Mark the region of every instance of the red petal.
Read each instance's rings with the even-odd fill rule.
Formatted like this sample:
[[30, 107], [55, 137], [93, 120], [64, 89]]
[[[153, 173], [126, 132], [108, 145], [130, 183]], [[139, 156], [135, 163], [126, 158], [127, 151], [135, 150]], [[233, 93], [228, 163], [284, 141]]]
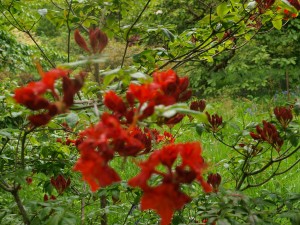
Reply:
[[78, 29], [76, 29], [74, 33], [74, 38], [77, 44], [83, 49], [88, 52], [90, 52], [90, 51], [85, 40], [84, 39], [81, 35]]
[[115, 182], [121, 181], [120, 180], [120, 178], [116, 172], [110, 167], [108, 165], [105, 159], [97, 152], [93, 150], [82, 150], [81, 152], [81, 156], [78, 160], [74, 167], [74, 170], [82, 173], [83, 179], [84, 180], [89, 183], [90, 186], [92, 191], [96, 191], [97, 190], [101, 187], [105, 187]]
[[187, 203], [191, 200], [188, 196], [180, 191], [176, 185], [170, 184], [163, 184], [157, 187], [152, 188], [144, 192], [141, 201], [141, 209], [143, 210], [152, 209], [156, 211], [160, 215], [161, 219], [161, 225], [166, 225], [170, 224], [175, 210], [180, 210]]
[[40, 114], [36, 115], [32, 115], [28, 117], [29, 121], [35, 126], [41, 126], [45, 125], [51, 120], [51, 116], [48, 114]]

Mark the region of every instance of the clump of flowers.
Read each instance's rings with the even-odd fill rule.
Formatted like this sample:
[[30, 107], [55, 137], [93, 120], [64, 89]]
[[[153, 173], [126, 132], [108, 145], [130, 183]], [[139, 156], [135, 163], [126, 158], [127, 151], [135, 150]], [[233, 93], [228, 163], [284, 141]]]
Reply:
[[222, 125], [223, 121], [222, 116], [220, 116], [217, 114], [210, 115], [207, 111], [206, 113], [208, 121], [209, 125], [208, 123], [209, 129], [213, 132], [218, 132], [220, 129]]
[[99, 123], [87, 129], [80, 134], [83, 140], [81, 144], [78, 146], [81, 156], [74, 168], [76, 171], [80, 171], [83, 175], [83, 179], [90, 184], [93, 191], [119, 181], [121, 179], [114, 169], [109, 166], [109, 162], [114, 158], [115, 154], [125, 157], [141, 155], [150, 152], [152, 148], [152, 140], [159, 142], [163, 140], [168, 140], [172, 143], [174, 141], [172, 136], [168, 133], [164, 133], [164, 135], [160, 135], [155, 131], [147, 129], [142, 130], [137, 126], [137, 122], [145, 119], [153, 114], [155, 105], [170, 105], [190, 97], [191, 91], [187, 90], [188, 84], [187, 78], [179, 78], [174, 71], [170, 70], [166, 72], [156, 72], [153, 76], [153, 83], [139, 85], [135, 84], [131, 84], [127, 93], [125, 101], [113, 91], [108, 91], [104, 96], [104, 105], [113, 112], [112, 114], [106, 113], [103, 114]]
[[[166, 146], [161, 149], [156, 151], [145, 161], [140, 163], [139, 166], [141, 170], [139, 174], [128, 182], [130, 186], [142, 188], [143, 194], [141, 201], [141, 210], [154, 209], [161, 217], [161, 224], [164, 225], [170, 224], [174, 211], [180, 209], [192, 199], [180, 190], [181, 184], [189, 184], [196, 180], [201, 184], [205, 192], [211, 192], [212, 190], [211, 186], [203, 179], [202, 173], [206, 169], [207, 165], [201, 155], [202, 151], [201, 147], [199, 143], [188, 143], [184, 144], [175, 144]], [[162, 180], [160, 184], [152, 186], [150, 183], [151, 178], [155, 175], [160, 176]], [[159, 171], [159, 166], [166, 167], [166, 172]], [[176, 164], [177, 159], [181, 159], [181, 163]]]
[[[73, 79], [69, 77], [70, 71], [57, 68], [58, 69], [53, 69], [47, 72], [41, 72], [42, 80], [35, 82], [30, 82], [27, 86], [18, 88], [15, 90], [14, 99], [19, 103], [34, 111], [39, 111], [40, 113], [28, 116], [28, 118], [32, 125], [37, 127], [39, 126], [46, 125], [51, 119], [53, 117], [59, 114], [66, 113], [73, 104], [75, 94], [82, 88], [84, 81], [85, 73], [80, 73], [73, 78]], [[62, 79], [62, 95], [59, 94], [55, 87], [55, 82], [60, 79]], [[55, 100], [54, 102], [50, 102], [45, 96], [49, 92]]]
[[284, 129], [286, 129], [291, 121], [293, 120], [293, 116], [292, 111], [290, 107], [275, 107], [274, 109], [274, 113], [276, 117], [276, 118], [279, 122], [283, 128]]
[[50, 181], [53, 186], [57, 191], [60, 194], [62, 194], [65, 190], [66, 189], [70, 186], [71, 181], [70, 178], [66, 179], [61, 174], [56, 177], [57, 178], [52, 177]]
[[277, 131], [276, 127], [272, 124], [264, 120], [263, 123], [263, 128], [262, 128], [258, 125], [256, 126], [256, 130], [257, 134], [253, 132], [250, 132], [251, 137], [255, 140], [261, 141], [265, 141], [267, 142], [279, 152], [284, 142], [283, 139], [281, 139], [278, 132]]
[[77, 44], [84, 50], [89, 53], [95, 53], [93, 54], [100, 53], [101, 53], [108, 43], [108, 38], [106, 34], [98, 28], [94, 29], [90, 29], [89, 32], [89, 38], [90, 46], [89, 48], [87, 43], [80, 33], [81, 32], [77, 29], [74, 33], [74, 37]]
[[214, 192], [218, 192], [220, 184], [221, 184], [221, 175], [219, 173], [215, 173], [215, 174], [212, 173], [208, 175], [207, 183], [209, 183], [212, 187]]

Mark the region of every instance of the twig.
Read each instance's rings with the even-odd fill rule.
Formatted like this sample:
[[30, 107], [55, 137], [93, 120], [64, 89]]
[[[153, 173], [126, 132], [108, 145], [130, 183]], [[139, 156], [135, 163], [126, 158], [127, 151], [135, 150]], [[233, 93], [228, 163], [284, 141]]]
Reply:
[[136, 19], [133, 23], [129, 28], [126, 34], [126, 45], [123, 55], [122, 59], [121, 68], [123, 67], [127, 51], [129, 44], [129, 35], [131, 31], [136, 24], [139, 20], [146, 9], [151, 1], [152, 0], [148, 0], [144, 7]]

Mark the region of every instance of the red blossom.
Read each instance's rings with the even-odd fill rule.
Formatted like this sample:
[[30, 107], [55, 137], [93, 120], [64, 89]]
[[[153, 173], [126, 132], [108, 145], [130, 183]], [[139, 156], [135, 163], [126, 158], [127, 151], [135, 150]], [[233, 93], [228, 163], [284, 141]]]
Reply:
[[34, 115], [30, 115], [28, 118], [28, 119], [33, 125], [39, 127], [37, 126], [42, 126], [47, 124], [51, 119], [52, 117], [47, 113], [42, 113], [40, 114]]
[[[45, 194], [43, 198], [45, 202], [49, 200], [49, 198], [47, 194]], [[56, 197], [53, 195], [51, 195], [50, 198], [50, 200], [56, 200]]]
[[126, 105], [122, 99], [117, 95], [116, 94], [116, 93], [112, 91], [108, 91], [104, 96], [104, 102], [105, 106], [116, 113], [123, 115], [126, 113], [127, 109]]
[[108, 43], [108, 39], [107, 35], [98, 28], [94, 29], [90, 29], [89, 32], [90, 44], [93, 51], [93, 53], [101, 53], [105, 47], [106, 47]]
[[272, 124], [266, 121], [263, 121], [263, 128], [262, 128], [258, 125], [256, 126], [256, 130], [257, 134], [253, 132], [250, 132], [251, 137], [255, 140], [264, 141], [268, 142], [271, 146], [272, 146], [278, 151], [280, 151], [282, 144], [283, 146], [284, 141], [280, 137], [275, 126]]
[[172, 127], [174, 125], [178, 123], [183, 119], [185, 115], [184, 114], [180, 114], [178, 113], [172, 117], [168, 118], [166, 118], [164, 119], [164, 123]]
[[32, 110], [39, 110], [45, 108], [47, 108], [50, 104], [48, 100], [40, 96], [41, 95], [45, 93], [47, 89], [45, 84], [42, 82], [32, 82], [27, 85], [27, 86], [15, 89], [15, 93], [14, 98], [18, 103], [23, 105], [27, 107]]
[[159, 85], [152, 83], [150, 84], [139, 85], [135, 84], [130, 84], [128, 91], [129, 92], [128, 96], [136, 98], [140, 103], [141, 104], [142, 104], [148, 101], [153, 100], [158, 93], [159, 91]]
[[200, 99], [202, 100], [199, 100], [191, 102], [190, 109], [193, 110], [203, 112], [205, 109], [206, 105], [206, 101], [204, 99]]
[[[187, 143], [185, 144], [174, 144], [163, 147], [161, 150], [154, 151], [146, 161], [139, 164], [141, 171], [137, 176], [129, 180], [128, 184], [134, 187], [138, 187], [142, 189], [144, 193], [141, 200], [141, 206], [142, 210], [151, 209], [155, 210], [161, 217], [161, 224], [165, 225], [170, 223], [175, 210], [181, 209], [184, 205], [190, 201], [190, 198], [180, 190], [180, 185], [184, 183], [190, 183], [196, 180], [200, 183], [205, 191], [208, 192], [212, 191], [211, 187], [203, 178], [202, 173], [207, 166], [201, 155], [202, 151], [199, 143]], [[157, 186], [153, 186], [150, 184], [150, 180], [153, 175], [157, 175], [162, 177], [162, 183]], [[165, 167], [167, 172], [163, 172], [157, 168], [161, 165]], [[175, 163], [179, 158], [181, 159], [180, 163]]]
[[[202, 222], [204, 225], [206, 225], [208, 223], [208, 219], [203, 219]], [[216, 225], [216, 222], [212, 222], [214, 223], [209, 223], [212, 225]]]
[[208, 119], [209, 125], [209, 126], [212, 132], [217, 132], [219, 131], [223, 121], [222, 120], [222, 116], [220, 116], [216, 114], [210, 115], [207, 111], [206, 113]]
[[128, 46], [130, 47], [134, 45], [140, 41], [140, 36], [138, 35], [135, 35], [131, 36], [128, 40]]
[[145, 192], [144, 193], [141, 199], [141, 209], [143, 210], [152, 209], [154, 210], [160, 215], [161, 219], [161, 225], [166, 225], [170, 224], [175, 210], [180, 210], [187, 203], [191, 201], [190, 197], [180, 191], [179, 188], [171, 184], [166, 183], [154, 188], [150, 189], [149, 191]]
[[119, 182], [121, 180], [119, 176], [108, 164], [107, 160], [97, 152], [95, 150], [89, 149], [91, 150], [87, 149], [86, 150], [82, 150], [80, 151], [81, 155], [74, 167], [74, 170], [82, 173], [83, 179], [84, 180], [90, 185], [91, 189], [93, 192], [97, 190], [101, 187], [105, 187], [115, 182]]
[[[101, 53], [108, 43], [108, 38], [106, 34], [98, 28], [94, 29], [90, 29], [89, 32], [89, 38], [90, 44], [92, 51], [94, 54], [99, 53]], [[75, 40], [78, 45], [84, 50], [90, 53], [91, 52], [86, 42], [80, 33], [79, 30], [75, 30], [74, 35]]]
[[220, 174], [218, 173], [212, 174], [212, 173], [208, 175], [207, 183], [209, 183], [213, 188], [214, 192], [218, 192], [218, 189], [221, 183], [221, 179], [222, 181]]
[[57, 178], [52, 177], [51, 179], [51, 183], [55, 188], [59, 194], [62, 194], [65, 190], [65, 189], [69, 187], [71, 181], [70, 178], [66, 179], [61, 175], [61, 174], [56, 177]]
[[256, 0], [256, 1], [258, 4], [259, 11], [260, 13], [264, 13], [267, 9], [271, 8], [271, 7], [275, 2], [275, 0]]
[[[73, 99], [75, 94], [79, 91], [83, 84], [83, 81], [85, 74], [81, 73], [78, 75], [76, 75], [73, 80], [68, 77], [69, 71], [60, 69], [54, 69], [47, 72], [40, 71], [42, 76], [42, 80], [37, 82], [30, 82], [27, 86], [15, 89], [15, 93], [14, 98], [18, 103], [23, 105], [32, 110], [45, 110], [38, 114], [32, 115], [28, 117], [31, 123], [35, 126], [41, 126], [47, 124], [51, 119], [55, 115], [67, 112], [69, 107], [73, 104]], [[55, 81], [61, 78], [63, 79], [63, 98], [59, 97], [59, 95], [54, 88]], [[56, 101], [52, 103], [50, 102], [43, 96], [46, 92], [50, 92]]]
[[299, 11], [300, 9], [300, 4], [299, 0], [288, 0], [289, 3], [293, 6]]
[[32, 181], [32, 177], [26, 177], [26, 179], [25, 179], [28, 185], [31, 185], [33, 180]]
[[274, 113], [276, 117], [276, 118], [284, 129], [286, 129], [291, 121], [293, 120], [293, 116], [292, 111], [290, 107], [275, 107], [274, 109]]
[[86, 42], [80, 33], [78, 29], [76, 29], [74, 33], [74, 38], [77, 44], [84, 50], [88, 52], [90, 52], [89, 48], [88, 47]]

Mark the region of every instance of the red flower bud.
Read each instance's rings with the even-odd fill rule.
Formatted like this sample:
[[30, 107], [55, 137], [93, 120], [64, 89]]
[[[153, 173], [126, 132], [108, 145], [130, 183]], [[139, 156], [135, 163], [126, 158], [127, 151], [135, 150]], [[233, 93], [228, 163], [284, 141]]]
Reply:
[[77, 44], [83, 49], [88, 52], [90, 52], [90, 51], [85, 40], [84, 39], [81, 35], [78, 29], [76, 29], [74, 33], [74, 38]]
[[26, 177], [26, 181], [28, 185], [32, 184], [32, 177]]
[[208, 178], [207, 183], [211, 184], [211, 185], [213, 188], [214, 192], [217, 192], [221, 182], [221, 178], [220, 174], [216, 173], [217, 174], [211, 174], [213, 173], [209, 174]]
[[55, 180], [53, 176], [51, 179], [51, 183], [55, 188], [59, 194], [62, 194], [65, 190], [65, 189], [69, 187], [71, 180], [70, 182], [70, 178], [69, 178], [66, 180], [62, 175], [58, 175], [58, 176]]
[[202, 100], [194, 101], [191, 103], [190, 108], [192, 110], [203, 112], [205, 109], [206, 105], [206, 102], [203, 98]]

